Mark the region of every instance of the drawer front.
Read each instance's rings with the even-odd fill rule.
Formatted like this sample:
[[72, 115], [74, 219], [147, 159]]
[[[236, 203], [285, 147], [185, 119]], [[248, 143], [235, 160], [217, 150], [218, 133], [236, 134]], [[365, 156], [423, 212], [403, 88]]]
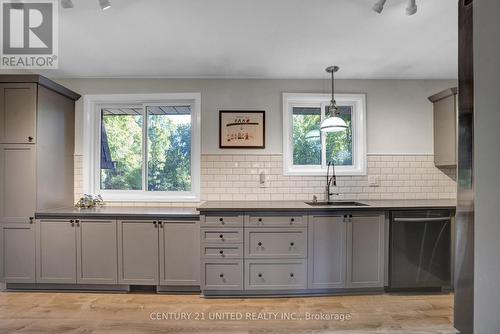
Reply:
[[246, 226], [254, 227], [258, 226], [267, 227], [307, 227], [307, 217], [301, 215], [279, 216], [264, 216], [252, 215], [248, 217]]
[[201, 229], [201, 242], [222, 244], [229, 243], [243, 243], [243, 234], [242, 229]]
[[280, 289], [285, 290], [302, 289], [306, 289], [307, 285], [307, 265], [305, 260], [252, 260], [246, 261], [245, 274], [245, 287], [249, 290], [267, 290]]
[[219, 227], [242, 227], [243, 225], [244, 216], [240, 215], [216, 215], [212, 216], [205, 216], [201, 221], [201, 225], [205, 227], [212, 227], [210, 226]]
[[241, 244], [232, 244], [234, 245], [229, 244], [225, 245], [217, 244], [202, 244], [201, 253], [203, 258], [210, 259], [235, 259], [239, 258], [239, 259], [243, 258], [243, 250]]
[[277, 229], [255, 228], [249, 228], [245, 230], [245, 256], [251, 258], [307, 258], [307, 230], [299, 228], [293, 229]]
[[229, 261], [204, 261], [202, 264], [202, 288], [205, 290], [243, 290], [243, 261]]

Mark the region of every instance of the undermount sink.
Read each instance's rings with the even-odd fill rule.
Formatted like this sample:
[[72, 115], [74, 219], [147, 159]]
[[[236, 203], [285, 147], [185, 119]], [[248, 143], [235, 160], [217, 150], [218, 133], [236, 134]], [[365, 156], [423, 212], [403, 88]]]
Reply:
[[318, 201], [316, 202], [304, 202], [307, 204], [313, 206], [367, 206], [369, 205], [360, 202], [348, 201], [332, 201], [328, 202], [324, 201]]

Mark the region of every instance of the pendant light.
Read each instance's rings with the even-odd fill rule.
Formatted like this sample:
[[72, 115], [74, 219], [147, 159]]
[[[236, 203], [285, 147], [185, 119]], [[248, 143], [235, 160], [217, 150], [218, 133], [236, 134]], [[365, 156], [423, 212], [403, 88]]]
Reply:
[[331, 66], [326, 68], [326, 72], [331, 73], [331, 78], [332, 92], [330, 105], [327, 108], [327, 117], [321, 122], [320, 129], [323, 132], [337, 132], [346, 131], [347, 127], [346, 123], [343, 119], [339, 117], [340, 115], [340, 111], [336, 103], [334, 96], [334, 73], [339, 70], [339, 66]]

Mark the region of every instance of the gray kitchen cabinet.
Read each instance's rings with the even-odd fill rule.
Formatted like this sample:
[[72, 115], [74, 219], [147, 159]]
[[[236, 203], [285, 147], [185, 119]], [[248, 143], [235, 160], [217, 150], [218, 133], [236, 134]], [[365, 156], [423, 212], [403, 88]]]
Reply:
[[313, 289], [318, 289], [341, 288], [345, 287], [346, 277], [346, 246], [347, 224], [347, 216], [343, 215], [328, 216], [316, 215], [311, 215], [308, 228], [309, 247], [308, 266], [308, 288]]
[[34, 217], [35, 211], [72, 206], [74, 191], [74, 101], [80, 99], [79, 95], [48, 79], [38, 75], [0, 75], [0, 223], [29, 223], [29, 217]]
[[76, 231], [76, 226], [74, 220], [60, 219], [41, 219], [35, 224], [36, 228], [36, 279], [37, 283], [77, 283]]
[[381, 288], [384, 286], [385, 250], [385, 219], [383, 214], [370, 213], [372, 214], [357, 214], [349, 215], [347, 226], [347, 288]]
[[149, 220], [120, 220], [118, 223], [118, 284], [145, 285], [158, 285], [159, 281], [159, 242], [158, 225], [157, 221]]
[[0, 222], [5, 223], [29, 223], [29, 217], [33, 217], [36, 209], [36, 150], [35, 145], [26, 145], [0, 144]]
[[458, 119], [457, 114], [457, 87], [445, 90], [428, 98], [433, 103], [434, 131], [434, 162], [437, 167], [454, 167], [457, 163], [457, 123]]
[[76, 245], [77, 267], [77, 284], [118, 284], [118, 266], [117, 243], [117, 225], [114, 219], [108, 220], [76, 219]]
[[202, 290], [243, 290], [243, 260], [219, 260], [215, 259], [213, 260], [203, 260], [201, 274], [202, 272], [201, 286]]
[[303, 228], [245, 228], [245, 239], [244, 243], [245, 247], [245, 258], [307, 258], [307, 230]]
[[244, 273], [245, 277], [245, 289], [250, 290], [282, 290], [307, 289], [307, 265], [306, 260], [300, 259], [260, 259], [258, 260], [245, 260], [245, 269]]
[[35, 229], [33, 224], [26, 224], [13, 223], [9, 224], [0, 224], [0, 240], [1, 244], [0, 255], [0, 273], [1, 281], [8, 283], [35, 283], [36, 279], [35, 260]]
[[0, 143], [14, 143], [18, 144], [27, 143], [34, 143], [36, 139], [37, 95], [37, 85], [33, 83], [10, 83], [8, 84], [0, 84]]
[[160, 285], [171, 286], [196, 286], [200, 285], [200, 235], [199, 230], [200, 224], [198, 220], [167, 220], [159, 223], [159, 264], [160, 276], [159, 274]]

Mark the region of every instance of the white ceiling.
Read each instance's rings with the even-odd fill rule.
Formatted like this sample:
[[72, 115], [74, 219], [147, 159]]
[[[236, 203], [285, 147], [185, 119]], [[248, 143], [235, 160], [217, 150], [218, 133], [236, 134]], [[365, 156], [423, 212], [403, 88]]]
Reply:
[[457, 78], [457, 0], [417, 0], [418, 14], [409, 17], [405, 15], [406, 0], [388, 0], [384, 11], [380, 15], [370, 10], [375, 0], [112, 0], [112, 8], [104, 12], [99, 9], [97, 0], [73, 0], [75, 9], [60, 9], [60, 70], [43, 72], [52, 77], [201, 77], [236, 78], [325, 78], [324, 67], [334, 64], [341, 66], [338, 78]]

